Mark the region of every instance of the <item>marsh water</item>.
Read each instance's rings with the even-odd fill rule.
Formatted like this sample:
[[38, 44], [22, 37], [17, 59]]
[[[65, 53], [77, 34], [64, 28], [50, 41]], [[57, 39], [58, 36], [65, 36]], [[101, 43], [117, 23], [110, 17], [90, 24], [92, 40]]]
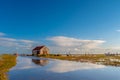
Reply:
[[120, 80], [120, 67], [111, 66], [107, 66], [99, 64], [87, 63], [89, 62], [85, 63], [84, 63], [72, 61], [59, 60], [53, 59], [42, 58], [32, 57], [20, 57], [20, 55], [17, 59], [17, 65], [10, 70], [10, 72], [8, 72], [8, 76], [9, 80]]

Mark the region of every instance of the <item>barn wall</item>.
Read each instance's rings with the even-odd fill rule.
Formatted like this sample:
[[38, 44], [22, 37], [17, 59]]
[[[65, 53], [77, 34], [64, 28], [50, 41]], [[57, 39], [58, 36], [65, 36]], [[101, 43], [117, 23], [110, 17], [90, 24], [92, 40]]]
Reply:
[[40, 54], [37, 54], [37, 52], [38, 50], [33, 50], [32, 53], [34, 55], [42, 55], [46, 54], [45, 55], [49, 54], [49, 49], [47, 47], [43, 47], [43, 48], [39, 50], [39, 53]]

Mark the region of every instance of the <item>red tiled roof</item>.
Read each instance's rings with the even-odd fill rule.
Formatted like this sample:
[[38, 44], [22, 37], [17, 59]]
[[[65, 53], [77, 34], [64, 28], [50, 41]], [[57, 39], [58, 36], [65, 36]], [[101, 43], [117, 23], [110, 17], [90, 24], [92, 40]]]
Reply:
[[33, 49], [34, 50], [39, 50], [45, 46], [38, 46]]

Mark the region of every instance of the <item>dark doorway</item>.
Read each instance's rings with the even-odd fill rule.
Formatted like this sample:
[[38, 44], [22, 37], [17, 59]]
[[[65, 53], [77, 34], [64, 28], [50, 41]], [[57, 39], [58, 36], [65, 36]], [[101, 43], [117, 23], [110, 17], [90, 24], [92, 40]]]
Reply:
[[39, 51], [37, 51], [37, 56], [39, 53]]

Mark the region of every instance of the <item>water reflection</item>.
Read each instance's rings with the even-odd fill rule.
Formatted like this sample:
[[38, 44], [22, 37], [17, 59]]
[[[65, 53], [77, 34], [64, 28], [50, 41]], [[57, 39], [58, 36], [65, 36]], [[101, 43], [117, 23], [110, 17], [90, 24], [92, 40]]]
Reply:
[[13, 68], [10, 70], [17, 70], [30, 69], [40, 67], [35, 65], [34, 64], [31, 60], [31, 58], [25, 57], [18, 57], [17, 61], [17, 65]]
[[120, 67], [120, 63], [116, 62], [106, 61], [108, 62], [95, 62], [95, 64], [101, 64], [107, 66], [109, 66]]
[[43, 66], [47, 65], [49, 62], [47, 59], [32, 59], [32, 62], [38, 65]]
[[[99, 64], [95, 64], [86, 62], [86, 63], [72, 61], [58, 60], [49, 59], [33, 57], [20, 57], [19, 56], [18, 61], [17, 65], [9, 72], [9, 80], [26, 80], [24, 79], [29, 80], [120, 80], [120, 75], [119, 77], [120, 72], [120, 68], [113, 67], [109, 67], [104, 65]], [[43, 66], [45, 67], [42, 67]], [[115, 74], [116, 73], [118, 74]]]
[[94, 69], [105, 68], [105, 66], [104, 65], [100, 65], [89, 63], [73, 62], [74, 61], [65, 61], [57, 60], [57, 62], [56, 62], [52, 65], [53, 66], [49, 68], [48, 71], [50, 71], [58, 73], [63, 73], [72, 71], [83, 70]]
[[39, 68], [43, 66], [45, 66], [49, 63], [48, 59], [43, 58], [31, 57], [18, 57], [17, 64], [14, 68], [10, 69], [13, 70], [22, 70], [26, 69]]
[[95, 64], [99, 64], [103, 65], [108, 66], [120, 67], [120, 59], [108, 58], [106, 59], [100, 59], [97, 61], [93, 60], [95, 59], [91, 60], [81, 60], [83, 61], [79, 60], [78, 62], [87, 62]]

